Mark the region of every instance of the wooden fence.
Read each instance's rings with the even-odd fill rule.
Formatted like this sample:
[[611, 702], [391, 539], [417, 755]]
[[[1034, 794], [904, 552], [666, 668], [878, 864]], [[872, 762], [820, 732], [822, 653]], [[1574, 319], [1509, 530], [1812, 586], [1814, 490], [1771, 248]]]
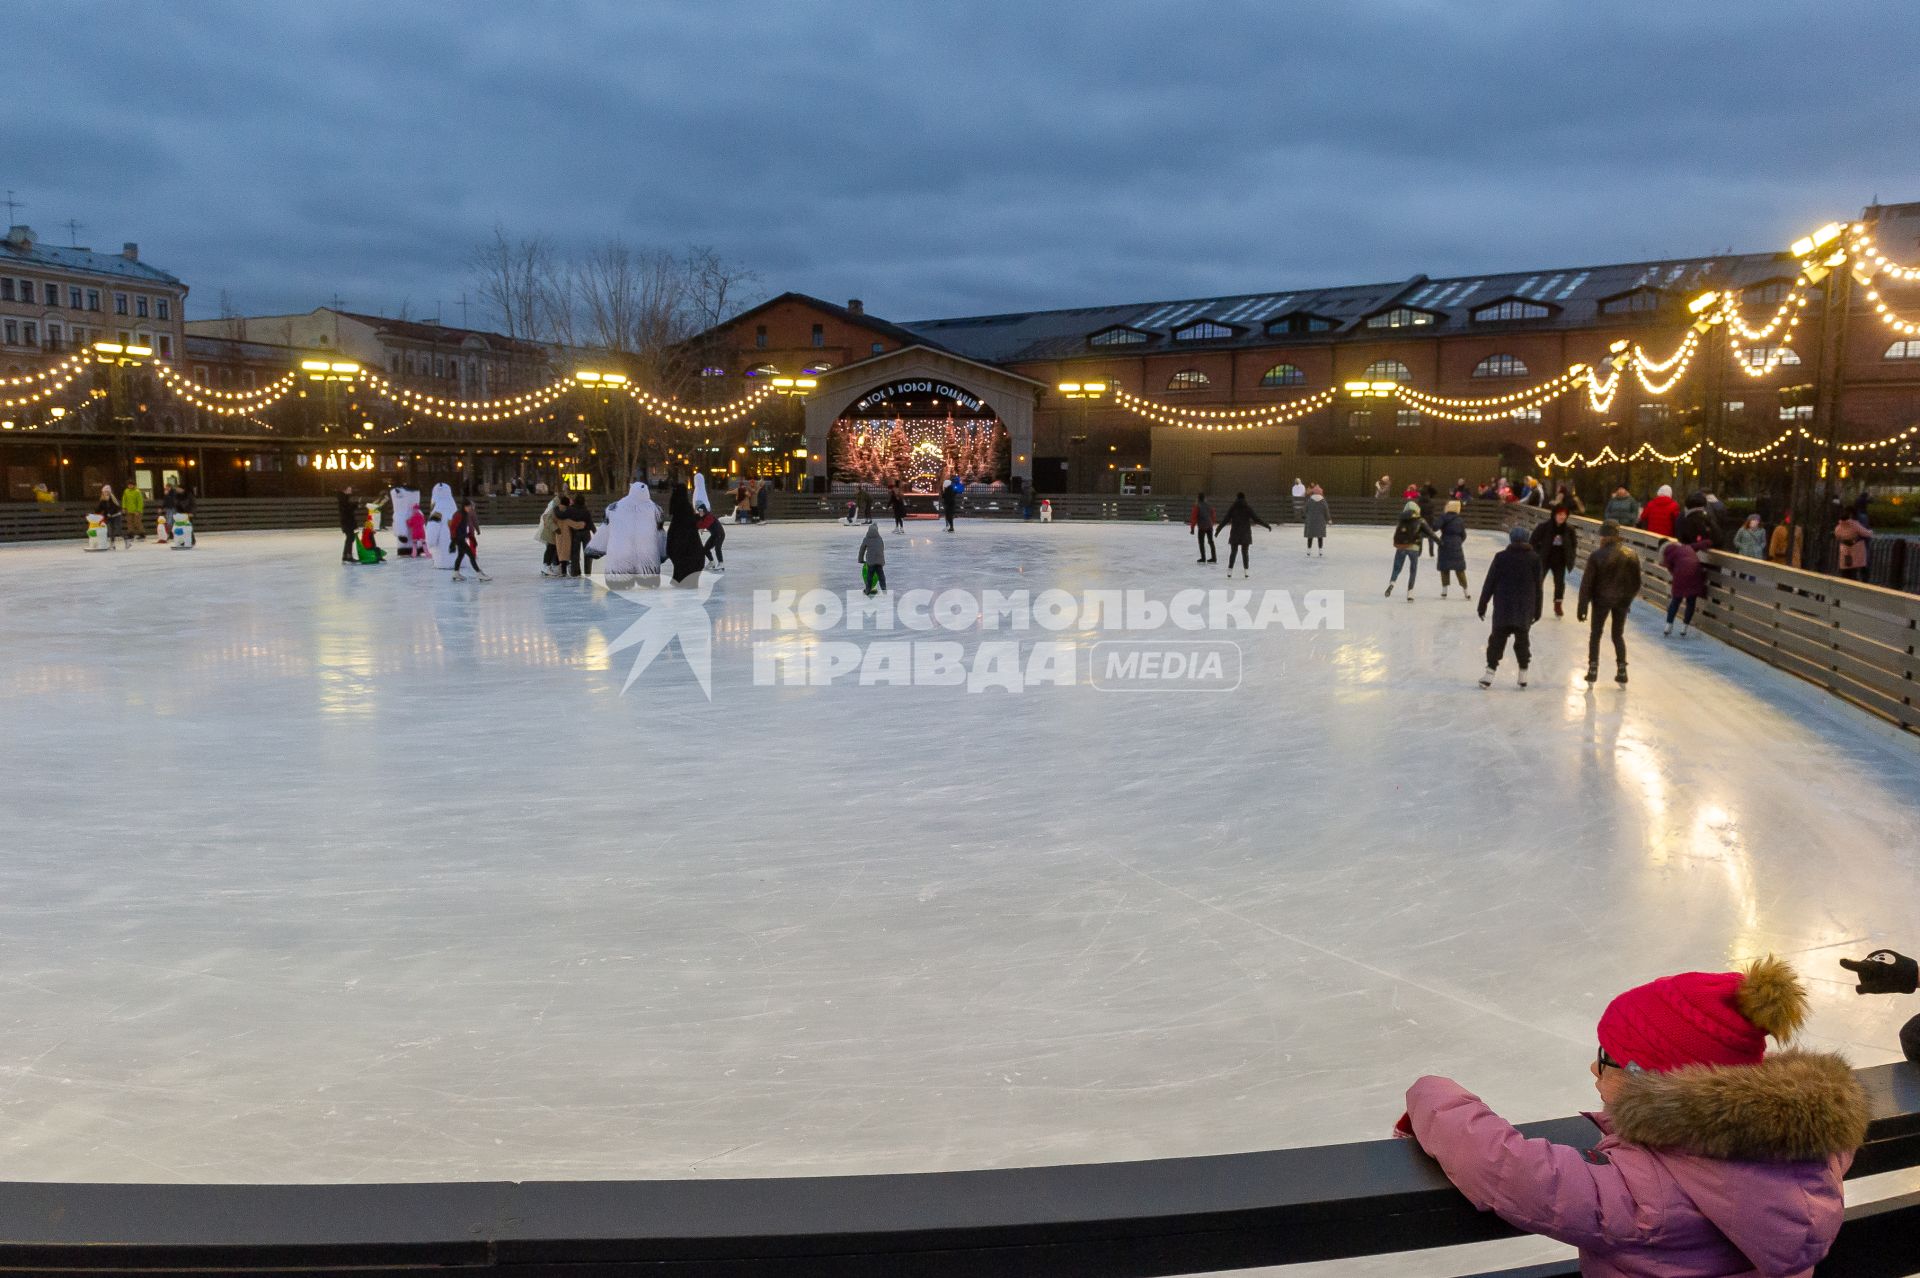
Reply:
[[[1836, 696], [1911, 731], [1920, 732], [1920, 598], [1903, 592], [1740, 556], [1729, 551], [1709, 551], [1700, 556], [1707, 570], [1708, 593], [1697, 605], [1694, 627], [1767, 663], [1816, 684]], [[1623, 539], [1640, 553], [1643, 572], [1641, 598], [1664, 611], [1670, 597], [1670, 576], [1660, 562], [1660, 548], [1668, 540], [1636, 529], [1623, 529]], [[1582, 568], [1599, 539], [1598, 521], [1576, 516], [1578, 560]], [[1543, 511], [1510, 507], [1506, 517], [1532, 525], [1545, 516]]]

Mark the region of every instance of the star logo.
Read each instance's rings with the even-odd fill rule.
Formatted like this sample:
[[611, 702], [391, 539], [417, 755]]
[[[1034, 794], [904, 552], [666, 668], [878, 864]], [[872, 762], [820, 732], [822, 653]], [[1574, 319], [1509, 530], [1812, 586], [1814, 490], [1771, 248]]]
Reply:
[[607, 583], [601, 575], [591, 578], [607, 592], [640, 608], [643, 613], [607, 646], [611, 653], [636, 648], [633, 664], [621, 689], [623, 695], [675, 640], [707, 699], [711, 701], [711, 654], [713, 622], [705, 606], [716, 584], [712, 573], [701, 572], [696, 586], [671, 586], [663, 575], [657, 588], [635, 584], [623, 589]]

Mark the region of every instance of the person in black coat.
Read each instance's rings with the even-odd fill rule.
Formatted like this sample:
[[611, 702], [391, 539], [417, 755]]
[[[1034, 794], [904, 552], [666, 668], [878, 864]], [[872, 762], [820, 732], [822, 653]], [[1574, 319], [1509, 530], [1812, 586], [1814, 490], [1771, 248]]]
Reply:
[[1707, 549], [1720, 548], [1721, 536], [1719, 527], [1711, 512], [1706, 495], [1697, 491], [1687, 497], [1683, 514], [1674, 534], [1676, 540], [1698, 547], [1704, 542]]
[[705, 553], [698, 533], [697, 520], [687, 488], [684, 484], [675, 484], [669, 499], [669, 518], [667, 532], [667, 556], [673, 567], [672, 581], [677, 584], [701, 571], [705, 563]]
[[1244, 492], [1240, 492], [1219, 522], [1229, 529], [1229, 577], [1237, 561], [1242, 568], [1243, 576], [1250, 576], [1250, 558], [1251, 526], [1256, 523], [1271, 531], [1271, 525], [1255, 513], [1247, 502]]
[[1566, 575], [1576, 564], [1577, 529], [1570, 521], [1570, 512], [1566, 506], [1555, 506], [1547, 519], [1542, 521], [1533, 529], [1531, 544], [1538, 556], [1542, 571], [1551, 573], [1555, 582], [1553, 596], [1556, 617], [1565, 615], [1563, 605]]
[[1494, 556], [1484, 579], [1478, 606], [1478, 617], [1486, 619], [1490, 603], [1494, 612], [1486, 652], [1486, 671], [1478, 682], [1483, 689], [1491, 686], [1510, 637], [1518, 665], [1518, 685], [1525, 689], [1530, 658], [1529, 627], [1541, 617], [1543, 601], [1543, 575], [1539, 559], [1526, 529], [1516, 526], [1509, 530], [1510, 545]]
[[580, 577], [584, 571], [590, 575], [592, 561], [585, 557], [585, 546], [597, 528], [583, 493], [573, 493], [558, 515], [561, 520], [581, 526], [571, 531], [568, 562], [560, 567], [563, 575]]
[[350, 485], [341, 489], [337, 495], [338, 510], [340, 526], [345, 538], [341, 559], [342, 563], [357, 563], [357, 540], [361, 521], [353, 489]]
[[950, 479], [943, 484], [939, 496], [939, 504], [942, 516], [950, 533], [955, 531], [954, 521], [958, 505], [959, 495], [953, 480]]

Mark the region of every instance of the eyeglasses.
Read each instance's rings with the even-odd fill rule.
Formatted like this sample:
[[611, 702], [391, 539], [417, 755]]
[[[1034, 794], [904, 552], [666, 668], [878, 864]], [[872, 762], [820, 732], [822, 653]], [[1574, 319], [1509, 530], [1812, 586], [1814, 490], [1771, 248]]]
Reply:
[[1603, 1046], [1598, 1049], [1597, 1056], [1597, 1065], [1599, 1070], [1603, 1071], [1608, 1068], [1621, 1069], [1626, 1067], [1611, 1058]]

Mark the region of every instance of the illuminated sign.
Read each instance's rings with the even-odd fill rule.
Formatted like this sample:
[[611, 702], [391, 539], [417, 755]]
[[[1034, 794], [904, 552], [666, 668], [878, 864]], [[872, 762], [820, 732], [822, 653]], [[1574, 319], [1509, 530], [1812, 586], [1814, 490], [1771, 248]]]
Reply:
[[863, 396], [854, 406], [855, 412], [869, 410], [887, 401], [916, 394], [929, 394], [951, 400], [965, 409], [976, 412], [984, 406], [981, 400], [965, 390], [940, 381], [913, 380], [895, 382], [878, 387]]
[[339, 449], [326, 453], [313, 454], [306, 459], [306, 464], [315, 470], [334, 471], [369, 471], [375, 467], [375, 456], [371, 451], [360, 449]]

